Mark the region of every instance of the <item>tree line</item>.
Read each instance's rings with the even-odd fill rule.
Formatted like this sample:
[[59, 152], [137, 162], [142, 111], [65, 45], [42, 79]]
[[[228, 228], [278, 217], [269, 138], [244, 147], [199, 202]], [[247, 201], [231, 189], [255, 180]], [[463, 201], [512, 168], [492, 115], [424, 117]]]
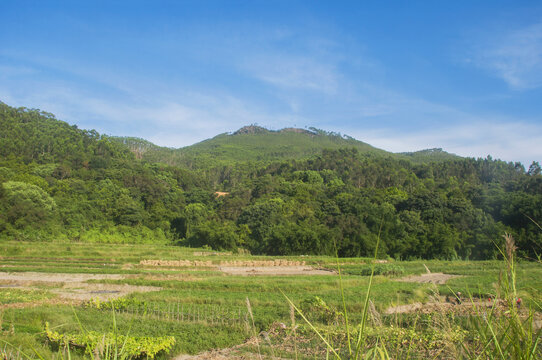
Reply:
[[255, 254], [287, 255], [292, 254], [324, 254], [344, 256], [365, 256], [373, 254], [380, 238], [379, 256], [405, 259], [416, 258], [455, 258], [488, 259], [498, 255], [496, 248], [504, 232], [514, 233], [520, 253], [527, 257], [535, 257], [542, 252], [542, 231], [538, 225], [542, 219], [542, 178], [540, 166], [536, 161], [526, 170], [521, 163], [509, 163], [493, 159], [452, 158], [439, 161], [414, 162], [404, 158], [350, 148], [323, 150], [318, 155], [302, 160], [283, 158], [272, 160], [221, 163], [195, 169], [144, 160], [127, 144], [93, 131], [82, 130], [58, 120], [51, 114], [34, 109], [14, 108], [0, 102], [0, 238], [8, 239], [49, 241], [53, 239], [98, 242], [159, 242], [227, 250], [246, 249]]

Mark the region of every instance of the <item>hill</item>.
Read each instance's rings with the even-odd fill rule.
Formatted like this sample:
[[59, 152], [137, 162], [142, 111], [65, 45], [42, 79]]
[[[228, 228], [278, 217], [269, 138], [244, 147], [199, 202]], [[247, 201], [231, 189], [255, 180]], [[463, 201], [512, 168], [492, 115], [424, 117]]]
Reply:
[[359, 153], [377, 156], [391, 157], [416, 162], [444, 161], [458, 158], [457, 155], [450, 154], [440, 149], [423, 150], [418, 152], [394, 154], [375, 147], [346, 135], [313, 128], [306, 129], [294, 128], [286, 128], [274, 131], [255, 125], [248, 125], [232, 133], [224, 133], [190, 146], [177, 149], [161, 147], [142, 139], [134, 138], [113, 138], [118, 142], [127, 145], [137, 158], [152, 162], [158, 162], [195, 169], [203, 169], [236, 163], [258, 162], [263, 163], [291, 159], [302, 160], [317, 156], [324, 150], [336, 150], [346, 148], [356, 149]]
[[159, 162], [196, 169], [200, 169], [241, 162], [267, 162], [288, 159], [303, 160], [319, 154], [325, 149], [334, 150], [347, 147], [356, 149], [362, 153], [368, 153], [384, 155], [390, 153], [344, 135], [312, 128], [308, 129], [287, 128], [276, 131], [270, 130], [254, 125], [248, 125], [232, 133], [224, 133], [190, 146], [176, 149], [160, 147], [141, 139], [131, 138], [113, 138], [117, 141], [127, 145], [138, 157], [151, 162]]
[[403, 156], [408, 159], [414, 162], [421, 163], [429, 161], [445, 161], [456, 160], [460, 158], [460, 156], [446, 152], [441, 148], [434, 148], [432, 149], [426, 149], [414, 152], [403, 152], [396, 154], [399, 156]]
[[[491, 159], [467, 159], [433, 150], [412, 154], [390, 154], [348, 137], [315, 129], [287, 129], [272, 131], [256, 126], [245, 127], [231, 134], [223, 134], [193, 146], [177, 150], [159, 147], [143, 139], [107, 137], [92, 130], [82, 130], [57, 119], [51, 114], [34, 109], [16, 108], [0, 103], [0, 240], [67, 240], [75, 242], [169, 243], [229, 250], [246, 249], [255, 254], [338, 254], [342, 256], [365, 256], [373, 254], [378, 240], [379, 257], [410, 258], [491, 258], [497, 255], [494, 243], [501, 243], [504, 231], [514, 234], [520, 254], [534, 258], [539, 252], [542, 233], [530, 218], [540, 223], [542, 218], [542, 177], [539, 164], [533, 164], [527, 173], [522, 165]], [[165, 165], [166, 161], [178, 161], [178, 165]], [[439, 161], [417, 161], [437, 157]]]

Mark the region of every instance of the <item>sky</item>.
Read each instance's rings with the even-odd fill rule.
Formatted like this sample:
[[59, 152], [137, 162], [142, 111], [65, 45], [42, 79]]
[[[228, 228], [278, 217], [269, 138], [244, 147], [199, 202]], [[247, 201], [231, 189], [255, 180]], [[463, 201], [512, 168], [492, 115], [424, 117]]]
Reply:
[[390, 152], [405, 152], [437, 147], [462, 156], [498, 158], [507, 161], [521, 161], [527, 168], [534, 161], [542, 161], [542, 1], [371, 1], [190, 1], [100, 1], [0, 0], [0, 101], [9, 105], [40, 109], [55, 114], [57, 118], [85, 129], [94, 129], [103, 134], [141, 137], [162, 146], [179, 148], [254, 123], [274, 130], [286, 127], [313, 127], [345, 134]]

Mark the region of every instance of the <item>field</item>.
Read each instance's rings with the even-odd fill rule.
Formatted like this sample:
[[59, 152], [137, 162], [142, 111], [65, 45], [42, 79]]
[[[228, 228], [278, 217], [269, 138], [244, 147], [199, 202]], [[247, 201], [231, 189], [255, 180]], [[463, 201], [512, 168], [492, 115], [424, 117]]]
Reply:
[[[120, 245], [29, 242], [1, 242], [0, 247], [0, 359], [105, 358], [99, 352], [114, 349], [128, 355], [128, 350], [139, 351], [131, 342], [149, 344], [142, 354], [147, 357], [188, 359], [255, 358], [322, 358], [335, 355], [348, 358], [348, 338], [364, 338], [362, 349], [367, 354], [375, 347], [391, 358], [460, 358], [477, 356], [492, 348], [502, 352], [507, 339], [489, 335], [487, 348], [480, 347], [489, 331], [505, 330], [514, 315], [535, 342], [540, 336], [542, 301], [542, 265], [538, 262], [519, 261], [515, 270], [516, 297], [522, 300], [519, 310], [511, 313], [507, 300], [512, 290], [505, 261], [394, 261], [314, 256], [290, 257], [263, 257], [161, 245]], [[535, 352], [525, 359], [540, 356], [540, 346], [535, 344]], [[326, 342], [332, 344], [333, 351], [327, 349]], [[510, 320], [504, 325], [500, 323], [502, 319]], [[357, 326], [365, 323], [363, 331]], [[107, 343], [111, 337], [117, 342]], [[370, 288], [367, 306], [365, 300]]]

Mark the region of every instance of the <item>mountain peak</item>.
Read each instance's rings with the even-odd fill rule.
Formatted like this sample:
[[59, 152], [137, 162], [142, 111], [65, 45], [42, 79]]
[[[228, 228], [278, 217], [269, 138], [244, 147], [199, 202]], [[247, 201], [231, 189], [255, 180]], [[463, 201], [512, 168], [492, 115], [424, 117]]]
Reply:
[[253, 124], [251, 125], [245, 126], [233, 133], [233, 135], [252, 134], [268, 133], [271, 131], [263, 127]]
[[251, 125], [245, 126], [234, 132], [232, 135], [260, 134], [279, 133], [297, 133], [312, 136], [318, 135], [318, 132], [311, 130], [304, 129], [300, 128], [289, 127], [278, 130], [270, 130], [266, 128], [262, 127], [258, 125], [253, 124]]
[[314, 132], [309, 130], [298, 128], [288, 127], [290, 128], [284, 128], [278, 131], [281, 132], [289, 132], [298, 133], [314, 136], [318, 134]]

